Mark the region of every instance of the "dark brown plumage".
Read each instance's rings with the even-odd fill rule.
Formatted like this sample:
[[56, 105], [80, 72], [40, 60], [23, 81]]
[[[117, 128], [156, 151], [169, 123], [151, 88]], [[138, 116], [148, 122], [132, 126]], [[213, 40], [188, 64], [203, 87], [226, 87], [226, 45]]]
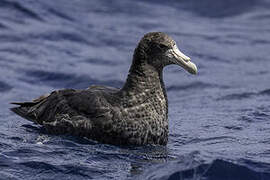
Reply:
[[168, 140], [168, 106], [167, 97], [162, 77], [162, 71], [165, 66], [171, 64], [178, 64], [194, 75], [197, 71], [195, 64], [191, 63], [189, 58], [180, 52], [172, 39], [164, 33], [157, 32], [147, 34], [142, 38], [134, 52], [133, 61], [125, 84], [122, 89], [118, 89], [102, 86], [92, 86], [84, 90], [78, 90], [68, 89], [55, 91], [48, 95], [43, 96], [30, 102], [16, 103], [12, 103], [20, 106], [11, 109], [12, 111], [25, 118], [39, 124], [43, 125], [49, 132], [62, 134], [66, 133], [90, 138], [105, 143], [113, 144], [132, 145], [155, 144], [166, 145]]

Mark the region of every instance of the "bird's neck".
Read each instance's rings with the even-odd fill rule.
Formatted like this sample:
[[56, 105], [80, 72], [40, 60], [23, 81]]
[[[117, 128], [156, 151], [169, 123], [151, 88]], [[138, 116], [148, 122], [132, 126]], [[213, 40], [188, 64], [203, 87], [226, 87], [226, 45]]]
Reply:
[[139, 64], [133, 63], [129, 71], [129, 73], [125, 84], [122, 89], [122, 90], [128, 92], [136, 92], [140, 93], [145, 91], [156, 90], [162, 89], [162, 88], [164, 85], [162, 77], [162, 69], [161, 71], [157, 71], [156, 69], [151, 66], [147, 64]]
[[[134, 100], [139, 104], [142, 100], [146, 101], [147, 99], [151, 99], [155, 98], [161, 100], [163, 105], [166, 110], [168, 105], [166, 91], [164, 85], [162, 71], [164, 69], [157, 69], [154, 67], [148, 64], [146, 60], [142, 59], [143, 58], [147, 58], [146, 56], [138, 55], [135, 49], [135, 55], [134, 53], [133, 61], [131, 67], [129, 71], [128, 77], [125, 84], [121, 90], [119, 91], [124, 94], [125, 97], [134, 97], [138, 99], [139, 100]], [[134, 102], [131, 103], [134, 104]]]

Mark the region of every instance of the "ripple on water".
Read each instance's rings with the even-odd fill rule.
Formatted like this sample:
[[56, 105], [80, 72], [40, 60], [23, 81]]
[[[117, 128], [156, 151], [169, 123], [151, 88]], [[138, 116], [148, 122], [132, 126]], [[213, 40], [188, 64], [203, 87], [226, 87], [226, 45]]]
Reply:
[[239, 120], [245, 121], [248, 122], [253, 122], [264, 121], [268, 121], [270, 117], [270, 107], [261, 106], [259, 107], [258, 107], [254, 109], [248, 109], [246, 110], [246, 114], [242, 115]]
[[[199, 15], [204, 17], [217, 18], [221, 18], [234, 16], [246, 13], [252, 10], [256, 4], [256, 0], [237, 0], [239, 1], [231, 0], [226, 0], [228, 1], [220, 0], [209, 0], [201, 1], [199, 2], [195, 0], [190, 0], [192, 1], [186, 1], [183, 6], [189, 10]], [[241, 6], [238, 5], [241, 4]]]
[[20, 79], [23, 81], [30, 83], [38, 83], [42, 82], [46, 84], [47, 85], [54, 87], [69, 88], [85, 88], [90, 86], [91, 85], [104, 85], [117, 87], [121, 87], [123, 83], [123, 82], [117, 80], [111, 81], [104, 81], [92, 78], [88, 76], [80, 75], [79, 76], [71, 74], [58, 72], [53, 72], [38, 70], [30, 70], [26, 72], [26, 74], [28, 78]]
[[260, 3], [260, 1], [254, 0], [237, 0], [239, 1], [231, 0], [226, 0], [228, 1], [220, 0], [209, 0], [199, 1], [195, 0], [183, 1], [185, 0], [178, 1], [170, 0], [165, 3], [161, 0], [153, 1], [156, 3], [160, 3], [164, 4], [178, 8], [188, 10], [201, 17], [214, 18], [223, 18], [230, 17], [243, 14], [248, 12], [254, 9], [255, 6]]
[[257, 94], [258, 93], [249, 92], [245, 92], [243, 93], [237, 93], [226, 95], [217, 99], [218, 100], [240, 100], [244, 99], [249, 98]]
[[270, 89], [266, 89], [258, 92], [251, 92], [235, 93], [223, 96], [219, 98], [216, 99], [219, 100], [241, 100], [250, 98], [256, 96], [266, 95], [270, 95]]
[[270, 95], [270, 89], [265, 89], [267, 90], [260, 91], [259, 94], [262, 95]]
[[0, 81], [0, 92], [5, 92], [11, 90], [13, 87], [8, 84], [4, 82]]
[[49, 13], [55, 15], [55, 16], [60, 18], [63, 19], [70, 21], [74, 21], [74, 19], [67, 15], [68, 14], [63, 13], [59, 10], [55, 10], [54, 8], [49, 8], [47, 9]]
[[153, 171], [149, 171], [142, 177], [147, 177], [146, 179], [152, 180], [153, 179], [158, 180], [165, 179], [169, 180], [182, 179], [195, 179], [218, 180], [223, 180], [227, 179], [238, 180], [256, 180], [269, 179], [270, 175], [269, 171], [265, 171], [261, 172], [260, 170], [253, 170], [247, 167], [240, 164], [234, 163], [221, 159], [217, 159], [209, 163], [208, 162], [200, 163], [198, 166], [198, 162], [191, 159], [187, 160], [186, 158], [186, 166], [182, 166], [183, 161], [181, 158], [181, 164], [178, 160], [170, 163], [166, 166], [158, 166], [151, 170]]
[[[12, 42], [16, 43], [21, 42], [25, 40], [24, 38], [16, 35], [0, 35], [0, 39], [2, 43], [7, 42]], [[12, 52], [14, 50], [10, 49], [12, 50], [8, 50]]]
[[63, 41], [69, 41], [73, 43], [77, 43], [81, 45], [83, 44], [88, 45], [93, 45], [90, 42], [79, 33], [74, 32], [56, 31], [52, 31], [50, 32], [41, 33], [33, 34], [29, 34], [27, 38], [30, 39], [39, 39], [43, 40], [56, 42]]
[[259, 21], [264, 20], [269, 20], [270, 19], [270, 15], [268, 11], [267, 14], [260, 14], [253, 17], [251, 18], [254, 20], [261, 20]]
[[27, 16], [29, 18], [34, 19], [40, 21], [44, 21], [39, 15], [32, 10], [29, 10], [31, 9], [24, 7], [21, 3], [23, 2], [19, 2], [11, 1], [1, 0], [0, 3], [0, 8], [7, 8], [13, 10], [14, 10], [21, 13], [23, 16]]
[[207, 83], [201, 82], [194, 82], [184, 85], [173, 85], [168, 87], [167, 90], [170, 91], [188, 90], [191, 89], [198, 89], [213, 88], [222, 88], [220, 89], [228, 88], [227, 86], [214, 84]]
[[9, 28], [2, 23], [0, 23], [0, 29], [7, 29]]
[[108, 60], [102, 59], [91, 59], [93, 58], [85, 60], [85, 62], [96, 65], [110, 65], [114, 66], [119, 65], [119, 62], [115, 61]]

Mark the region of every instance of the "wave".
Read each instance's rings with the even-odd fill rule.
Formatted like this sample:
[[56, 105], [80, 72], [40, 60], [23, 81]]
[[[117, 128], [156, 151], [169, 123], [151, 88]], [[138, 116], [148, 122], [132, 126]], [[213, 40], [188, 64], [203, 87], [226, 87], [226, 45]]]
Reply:
[[9, 28], [2, 23], [0, 23], [0, 29], [7, 29]]
[[12, 42], [16, 43], [24, 41], [24, 39], [25, 38], [14, 35], [0, 35], [0, 41], [3, 43]]
[[246, 92], [242, 93], [236, 93], [227, 95], [217, 99], [218, 100], [240, 100], [244, 99], [249, 98], [252, 96], [256, 95], [256, 93], [249, 92]]
[[265, 13], [267, 14], [261, 13], [260, 14], [253, 16], [255, 17], [253, 17], [250, 19], [257, 20], [261, 20], [259, 21], [265, 20], [269, 20], [270, 16], [269, 12]]
[[269, 120], [270, 114], [270, 106], [261, 106], [257, 107], [253, 109], [242, 109], [242, 113], [243, 113], [239, 119], [240, 121], [244, 121], [250, 123], [261, 121], [263, 121], [267, 122]]
[[47, 9], [49, 13], [55, 15], [55, 16], [60, 18], [63, 19], [73, 22], [74, 20], [74, 19], [67, 15], [63, 13], [58, 10], [56, 10], [52, 8], [49, 8]]
[[26, 72], [27, 77], [20, 80], [30, 83], [38, 83], [42, 82], [46, 84], [47, 85], [54, 87], [69, 88], [85, 88], [90, 86], [91, 85], [103, 85], [116, 87], [120, 87], [124, 84], [123, 83], [122, 81], [114, 80], [108, 81], [104, 80], [98, 80], [87, 76], [81, 75], [78, 76], [76, 75], [65, 73], [57, 72], [53, 72], [38, 70], [30, 70]]
[[255, 96], [270, 95], [270, 89], [266, 89], [258, 92], [251, 92], [235, 93], [223, 96], [219, 98], [216, 99], [219, 100], [240, 100], [250, 98]]
[[223, 89], [224, 88], [229, 88], [226, 86], [220, 85], [207, 83], [201, 82], [194, 82], [184, 85], [173, 85], [168, 87], [167, 90], [170, 91], [177, 91], [181, 90], [194, 89], [198, 89], [213, 88], [219, 88]]
[[13, 87], [8, 84], [4, 82], [0, 81], [0, 92], [5, 92], [11, 90]]
[[100, 65], [106, 65], [106, 66], [110, 65], [115, 66], [121, 64], [119, 62], [115, 61], [108, 60], [102, 59], [94, 59], [90, 58], [92, 59], [87, 59], [84, 61], [91, 64]]
[[270, 89], [266, 89], [264, 90], [259, 92], [258, 94], [261, 95], [270, 95]]
[[20, 2], [16, 2], [12, 1], [1, 0], [0, 3], [0, 7], [3, 8], [14, 10], [21, 13], [23, 15], [36, 20], [40, 21], [44, 21], [43, 18], [41, 18], [38, 14], [31, 10], [23, 6]]
[[[100, 173], [101, 174], [100, 172], [95, 172], [94, 170], [90, 171], [90, 169], [82, 165], [78, 166], [71, 164], [59, 165], [55, 165], [49, 162], [39, 161], [35, 161], [33, 160], [21, 162], [16, 162], [16, 160], [12, 160], [8, 157], [4, 159], [0, 157], [0, 164], [1, 170], [5, 170], [11, 168], [13, 169], [13, 178], [11, 179], [40, 179], [38, 178], [45, 179], [64, 179], [72, 177], [78, 179], [93, 179], [92, 175]], [[10, 179], [10, 174], [8, 174], [8, 178], [6, 179]]]
[[156, 3], [158, 3], [157, 2], [164, 5], [171, 6], [188, 11], [190, 11], [195, 14], [202, 17], [213, 18], [221, 18], [230, 17], [246, 13], [252, 11], [257, 6], [261, 5], [263, 3], [259, 0], [237, 0], [239, 1], [231, 0], [206, 0], [202, 1], [192, 0], [187, 1], [183, 0], [177, 1], [173, 0], [169, 0], [165, 2], [160, 0], [151, 1]]
[[35, 134], [40, 133], [41, 130], [42, 132], [43, 133], [47, 131], [41, 127], [30, 124], [23, 124], [22, 126], [27, 132], [32, 133], [37, 133]]
[[[192, 55], [198, 57], [199, 59], [203, 59], [209, 61], [220, 62], [227, 63], [231, 63], [231, 62], [230, 60], [225, 58], [226, 57], [220, 57], [213, 55], [205, 54], [197, 52], [194, 53], [193, 51]], [[202, 37], [205, 35], [201, 35]]]
[[229, 17], [242, 14], [248, 12], [252, 10], [256, 4], [257, 0], [237, 0], [239, 1], [231, 0], [225, 0], [227, 1], [221, 0], [208, 0], [200, 1], [193, 0], [189, 1], [186, 1], [186, 3], [184, 3], [185, 8], [186, 8], [194, 13], [204, 17], [216, 18], [220, 18]]
[[63, 41], [69, 41], [74, 43], [78, 43], [82, 44], [91, 45], [91, 43], [81, 35], [79, 33], [75, 33], [60, 31], [54, 31], [49, 32], [40, 34], [29, 34], [27, 38], [30, 39], [39, 39], [49, 41], [58, 41], [56, 42]]
[[269, 179], [270, 175], [269, 171], [254, 170], [250, 168], [245, 165], [234, 163], [221, 159], [217, 159], [209, 163], [202, 163], [198, 165], [198, 162], [193, 162], [190, 160], [186, 160], [190, 162], [176, 161], [163, 165], [156, 167], [149, 172], [145, 173], [141, 178], [151, 180], [170, 180], [189, 179], [200, 180], [198, 179], [211, 180], [256, 180]]

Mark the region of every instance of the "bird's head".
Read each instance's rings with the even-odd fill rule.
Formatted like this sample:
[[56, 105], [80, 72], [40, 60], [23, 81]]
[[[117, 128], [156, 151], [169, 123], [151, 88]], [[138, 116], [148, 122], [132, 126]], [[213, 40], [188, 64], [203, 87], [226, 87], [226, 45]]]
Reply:
[[136, 50], [135, 56], [140, 56], [140, 59], [146, 63], [158, 69], [162, 69], [167, 65], [174, 64], [178, 65], [182, 67], [190, 73], [192, 74], [196, 74], [197, 72], [197, 68], [195, 64], [191, 62], [190, 58], [182, 53], [178, 48], [175, 42], [171, 37], [164, 33], [160, 32], [152, 32], [145, 34], [143, 38], [140, 41], [138, 46]]

